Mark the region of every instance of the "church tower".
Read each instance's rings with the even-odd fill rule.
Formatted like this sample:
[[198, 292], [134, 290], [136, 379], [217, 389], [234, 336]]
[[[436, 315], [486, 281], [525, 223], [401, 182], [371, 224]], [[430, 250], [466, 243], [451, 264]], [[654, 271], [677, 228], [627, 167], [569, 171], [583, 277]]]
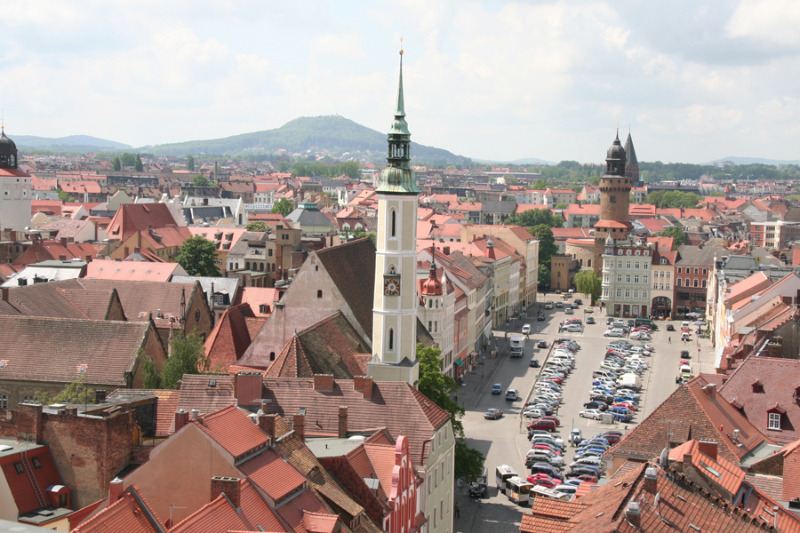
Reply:
[[418, 196], [421, 191], [417, 188], [415, 175], [410, 166], [410, 133], [405, 119], [402, 68], [402, 49], [400, 55], [400, 70], [396, 111], [388, 137], [388, 166], [381, 172], [381, 182], [376, 191], [378, 199], [378, 216], [372, 336], [373, 357], [368, 366], [368, 373], [373, 379], [383, 381], [405, 381], [415, 386], [419, 375], [419, 367], [416, 355], [416, 334], [418, 301], [416, 275], [416, 239]]
[[625, 175], [631, 179], [633, 187], [640, 187], [641, 185], [639, 166], [638, 161], [633, 144], [630, 132], [629, 131], [624, 148], [626, 158]]
[[602, 271], [602, 258], [607, 238], [610, 237], [617, 242], [627, 239], [633, 227], [629, 220], [629, 199], [633, 179], [625, 175], [626, 167], [626, 154], [621, 144], [618, 133], [612, 145], [608, 150], [606, 160], [607, 166], [605, 175], [600, 178], [601, 207], [600, 212], [600, 219], [595, 225], [594, 267], [598, 274]]

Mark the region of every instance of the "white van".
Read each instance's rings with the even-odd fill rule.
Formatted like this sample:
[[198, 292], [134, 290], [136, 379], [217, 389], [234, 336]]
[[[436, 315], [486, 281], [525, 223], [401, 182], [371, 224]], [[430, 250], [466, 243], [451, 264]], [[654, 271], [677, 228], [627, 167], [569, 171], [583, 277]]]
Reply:
[[593, 378], [596, 378], [601, 377], [605, 379], [614, 379], [616, 375], [616, 374], [608, 370], [604, 369], [600, 368], [602, 369], [595, 370], [593, 373]]

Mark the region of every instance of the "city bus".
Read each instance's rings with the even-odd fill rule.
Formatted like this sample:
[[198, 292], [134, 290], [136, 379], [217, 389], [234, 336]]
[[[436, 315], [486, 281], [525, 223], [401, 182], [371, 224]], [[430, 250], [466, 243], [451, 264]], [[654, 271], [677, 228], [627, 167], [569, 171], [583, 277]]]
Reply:
[[506, 496], [510, 500], [518, 505], [527, 505], [530, 500], [530, 493], [534, 485], [531, 483], [517, 476], [513, 476], [505, 480], [506, 486]]
[[511, 467], [507, 465], [501, 465], [496, 468], [496, 484], [499, 492], [505, 492], [506, 486], [506, 480], [512, 477], [518, 476], [517, 472]]

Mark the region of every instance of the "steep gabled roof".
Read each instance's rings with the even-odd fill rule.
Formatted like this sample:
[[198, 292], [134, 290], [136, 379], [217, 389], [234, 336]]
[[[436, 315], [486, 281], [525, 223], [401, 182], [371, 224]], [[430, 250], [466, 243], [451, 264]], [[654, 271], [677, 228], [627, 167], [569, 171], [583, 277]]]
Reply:
[[336, 246], [325, 248], [317, 252], [317, 258], [321, 261], [332, 280], [337, 287], [349, 306], [362, 329], [370, 335], [372, 331], [372, 311], [376, 261], [375, 256], [375, 248], [369, 238], [358, 239]]
[[137, 231], [145, 231], [151, 227], [155, 229], [170, 226], [178, 226], [167, 205], [160, 203], [143, 203], [141, 204], [123, 204], [116, 213], [108, 227], [109, 238], [113, 240], [124, 240]]
[[269, 437], [234, 405], [231, 405], [202, 416], [192, 422], [221, 446], [236, 460], [265, 447], [269, 442]]
[[206, 354], [209, 360], [209, 368], [214, 369], [221, 368], [228, 372], [229, 367], [237, 362], [250, 344], [251, 340], [246, 318], [253, 316], [250, 306], [246, 304], [232, 306], [226, 309], [204, 343]]
[[139, 493], [135, 486], [131, 486], [124, 493], [122, 497], [85, 522], [73, 529], [71, 533], [103, 533], [111, 531], [123, 531], [133, 533], [161, 533], [165, 531], [155, 513]]
[[240, 501], [239, 508], [234, 507], [230, 500], [222, 493], [209, 503], [192, 514], [170, 529], [170, 533], [218, 532], [251, 531], [283, 532], [287, 531], [274, 512], [259, 494], [251, 482], [246, 479], [240, 481]]
[[122, 387], [128, 386], [127, 375], [135, 369], [138, 349], [142, 346], [151, 326], [149, 322], [132, 322], [15, 316], [4, 316], [0, 330], [0, 359], [6, 361], [0, 370], [0, 379], [61, 383], [71, 383], [82, 377], [87, 383], [111, 385]]

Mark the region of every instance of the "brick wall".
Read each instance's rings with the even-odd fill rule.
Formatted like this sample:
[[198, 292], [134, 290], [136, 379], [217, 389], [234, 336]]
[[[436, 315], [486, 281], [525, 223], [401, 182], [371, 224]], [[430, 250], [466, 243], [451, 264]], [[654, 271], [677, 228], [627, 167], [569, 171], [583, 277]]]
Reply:
[[105, 418], [88, 417], [46, 413], [42, 415], [42, 441], [49, 444], [55, 461], [65, 484], [72, 490], [72, 501], [75, 508], [80, 508], [90, 503], [106, 497], [110, 480], [122, 469], [130, 463], [132, 455], [132, 439], [135, 422], [133, 411], [128, 410], [115, 413]]

